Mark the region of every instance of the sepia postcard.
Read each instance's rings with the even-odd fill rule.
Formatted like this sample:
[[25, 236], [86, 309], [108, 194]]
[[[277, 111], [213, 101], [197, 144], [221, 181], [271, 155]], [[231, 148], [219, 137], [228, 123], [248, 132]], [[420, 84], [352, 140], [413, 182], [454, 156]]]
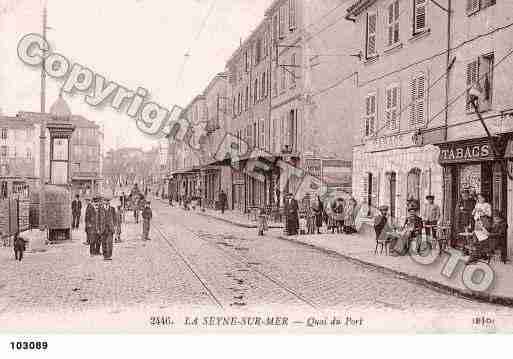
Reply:
[[[260, 334], [459, 334], [510, 333], [513, 328], [513, 83], [513, 1], [497, 0], [71, 0], [0, 0], [0, 334]], [[11, 351], [45, 351], [48, 342], [29, 339], [10, 342]]]

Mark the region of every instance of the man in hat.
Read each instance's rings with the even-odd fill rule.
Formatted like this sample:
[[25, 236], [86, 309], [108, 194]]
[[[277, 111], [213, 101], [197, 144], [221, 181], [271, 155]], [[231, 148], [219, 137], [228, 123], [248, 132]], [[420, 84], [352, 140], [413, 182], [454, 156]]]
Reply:
[[100, 230], [102, 250], [103, 255], [105, 260], [111, 260], [112, 255], [113, 241], [113, 235], [115, 231], [114, 223], [115, 219], [115, 209], [110, 206], [110, 198], [104, 198], [103, 203], [100, 209]]
[[456, 218], [457, 228], [458, 232], [465, 232], [465, 229], [469, 227], [469, 231], [472, 232], [474, 228], [474, 222], [473, 218], [472, 213], [475, 207], [476, 201], [471, 197], [468, 189], [464, 189], [461, 193], [461, 197], [458, 204], [457, 209]]
[[440, 207], [434, 203], [435, 197], [431, 194], [425, 197], [427, 202], [424, 205], [422, 213], [423, 224], [424, 224], [426, 236], [430, 237], [431, 236], [436, 239], [437, 237], [436, 230], [436, 226], [440, 218]]
[[91, 236], [92, 236], [94, 232], [95, 226], [93, 222], [95, 221], [95, 210], [90, 198], [85, 199], [86, 203], [85, 216], [84, 220], [85, 224], [86, 240], [87, 241], [83, 244], [90, 245], [91, 240]]
[[284, 202], [284, 209], [286, 224], [285, 223], [286, 235], [297, 235], [299, 228], [299, 213], [298, 215], [299, 207], [297, 201], [291, 193], [287, 193]]
[[71, 205], [72, 209], [72, 229], [78, 229], [80, 220], [82, 205], [79, 195], [77, 194]]
[[144, 209], [142, 211], [143, 224], [143, 228], [142, 239], [145, 240], [150, 240], [149, 236], [150, 226], [150, 222], [152, 218], [152, 211], [150, 205], [150, 201], [146, 201]]
[[101, 198], [97, 196], [93, 198], [93, 204], [86, 213], [86, 231], [89, 243], [91, 256], [99, 255], [100, 249], [100, 218]]

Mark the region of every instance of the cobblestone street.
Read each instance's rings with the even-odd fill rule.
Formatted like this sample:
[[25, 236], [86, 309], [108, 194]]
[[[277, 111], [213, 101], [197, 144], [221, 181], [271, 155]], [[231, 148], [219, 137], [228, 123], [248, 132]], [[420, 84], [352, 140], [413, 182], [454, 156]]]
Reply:
[[[513, 309], [474, 302], [440, 293], [378, 270], [351, 262], [337, 255], [290, 241], [281, 240], [271, 235], [280, 233], [281, 229], [272, 229], [266, 237], [258, 237], [255, 229], [242, 228], [199, 215], [195, 212], [170, 207], [154, 200], [154, 215], [150, 242], [140, 241], [140, 227], [128, 213], [122, 244], [115, 244], [113, 262], [103, 261], [101, 257], [90, 257], [82, 232], [75, 232], [73, 242], [51, 245], [45, 253], [28, 253], [21, 263], [15, 262], [11, 250], [2, 249], [0, 257], [0, 320], [10, 328], [22, 328], [27, 321], [38, 321], [57, 330], [64, 330], [67, 326], [77, 328], [76, 321], [82, 321], [80, 328], [94, 330], [97, 320], [109, 322], [111, 327], [146, 329], [151, 315], [166, 315], [176, 318], [176, 328], [183, 328], [185, 316], [194, 316], [200, 313], [234, 313], [239, 314], [273, 313], [294, 318], [298, 327], [305, 327], [309, 317], [329, 318], [336, 315], [370, 319], [369, 310], [374, 314], [365, 327], [370, 330], [423, 328], [423, 323], [442, 331], [448, 329], [474, 330], [471, 319], [477, 316], [492, 317], [496, 326], [512, 328]], [[389, 321], [379, 321], [380, 315], [386, 316]], [[390, 318], [397, 318], [391, 325]]]

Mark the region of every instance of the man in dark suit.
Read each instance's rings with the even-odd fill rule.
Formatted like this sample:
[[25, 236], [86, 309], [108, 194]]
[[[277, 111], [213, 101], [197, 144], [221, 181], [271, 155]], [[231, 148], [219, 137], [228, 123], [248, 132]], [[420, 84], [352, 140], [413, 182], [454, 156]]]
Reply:
[[95, 227], [93, 223], [91, 222], [95, 221], [95, 210], [90, 198], [86, 198], [85, 218], [84, 219], [85, 228], [86, 236], [86, 242], [83, 243], [90, 246], [91, 237], [93, 233]]
[[284, 201], [284, 210], [286, 223], [285, 227], [287, 235], [297, 235], [299, 228], [299, 216], [298, 212], [299, 210], [298, 203], [291, 193], [288, 193]]
[[221, 212], [223, 215], [226, 207], [227, 201], [227, 196], [226, 194], [222, 189], [219, 195], [219, 199]]
[[105, 198], [99, 212], [100, 214], [100, 231], [102, 251], [104, 260], [112, 260], [113, 239], [113, 235], [115, 231], [115, 210], [110, 204], [110, 199]]
[[86, 212], [86, 232], [90, 247], [90, 255], [92, 256], [100, 254], [100, 212], [100, 206], [101, 206], [99, 197], [93, 198], [93, 203]]
[[78, 193], [75, 198], [76, 199], [72, 201], [72, 228], [74, 229], [78, 229], [79, 227], [80, 218], [81, 214], [82, 204], [80, 200]]

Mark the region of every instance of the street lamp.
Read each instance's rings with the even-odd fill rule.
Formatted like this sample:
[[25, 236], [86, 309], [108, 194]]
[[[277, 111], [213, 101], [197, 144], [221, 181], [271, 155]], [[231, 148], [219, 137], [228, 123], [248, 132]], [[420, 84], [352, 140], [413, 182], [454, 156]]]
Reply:
[[485, 131], [490, 142], [490, 144], [494, 157], [497, 153], [494, 144], [492, 136], [479, 110], [479, 101], [482, 99], [483, 95], [481, 90], [479, 84], [474, 84], [469, 90], [468, 94], [469, 98], [469, 101], [477, 115]]

